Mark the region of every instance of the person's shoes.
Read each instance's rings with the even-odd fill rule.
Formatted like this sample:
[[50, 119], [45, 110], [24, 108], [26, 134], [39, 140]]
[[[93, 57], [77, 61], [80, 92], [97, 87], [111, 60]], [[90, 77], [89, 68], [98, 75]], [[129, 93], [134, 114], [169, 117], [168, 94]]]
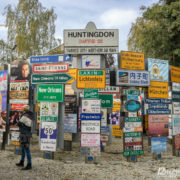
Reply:
[[26, 167], [24, 168], [21, 169], [23, 170], [27, 170], [32, 169], [32, 167], [31, 163], [28, 163]]
[[20, 160], [20, 162], [15, 164], [17, 165], [16, 166], [20, 167], [24, 167], [24, 161]]

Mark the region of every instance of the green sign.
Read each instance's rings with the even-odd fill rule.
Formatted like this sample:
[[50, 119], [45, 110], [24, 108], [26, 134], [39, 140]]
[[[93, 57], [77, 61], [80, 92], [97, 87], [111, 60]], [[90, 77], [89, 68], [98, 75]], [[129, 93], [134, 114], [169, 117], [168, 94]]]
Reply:
[[142, 135], [142, 133], [140, 132], [126, 132], [125, 134], [125, 138], [128, 137], [141, 137]]
[[130, 151], [127, 151], [123, 152], [123, 156], [130, 156], [143, 155], [144, 154], [144, 150], [134, 150]]
[[140, 90], [136, 89], [123, 89], [123, 95], [138, 95], [139, 97], [140, 93]]
[[37, 88], [37, 101], [39, 102], [43, 101], [52, 102], [63, 102], [64, 100], [64, 85], [62, 84], [57, 84], [51, 85], [53, 84], [49, 84], [45, 85], [38, 85]]
[[101, 99], [101, 107], [104, 108], [112, 108], [113, 106], [113, 95], [111, 94], [112, 95], [108, 94], [99, 94], [99, 99]]
[[125, 117], [125, 122], [141, 122], [141, 117]]
[[57, 122], [58, 121], [58, 117], [45, 116], [41, 116], [40, 119], [42, 121], [53, 122]]
[[104, 75], [104, 71], [100, 70], [81, 70], [80, 72], [79, 70], [79, 75], [81, 75], [85, 76], [83, 75], [88, 76], [88, 75], [91, 76], [95, 76], [93, 75], [99, 76], [97, 75], [101, 76]]
[[46, 73], [48, 74], [32, 74], [32, 84], [36, 84], [49, 83], [66, 83], [72, 79], [74, 78], [68, 74], [64, 73], [59, 74], [59, 73], [50, 74]]
[[99, 98], [98, 89], [84, 89], [84, 98], [87, 99], [98, 99]]

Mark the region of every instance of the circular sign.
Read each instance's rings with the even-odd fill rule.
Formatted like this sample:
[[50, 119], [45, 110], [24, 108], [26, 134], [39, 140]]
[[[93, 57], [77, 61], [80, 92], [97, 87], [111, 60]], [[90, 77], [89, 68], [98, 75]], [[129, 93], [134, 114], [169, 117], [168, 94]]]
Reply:
[[140, 110], [141, 106], [140, 102], [135, 100], [130, 100], [126, 102], [125, 105], [125, 109], [128, 111], [132, 112], [136, 112]]

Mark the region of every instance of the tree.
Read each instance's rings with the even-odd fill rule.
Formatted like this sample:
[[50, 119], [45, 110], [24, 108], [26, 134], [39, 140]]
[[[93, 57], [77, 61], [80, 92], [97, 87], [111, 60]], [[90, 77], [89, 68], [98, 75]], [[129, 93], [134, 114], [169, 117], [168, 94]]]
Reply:
[[165, 59], [170, 61], [170, 64], [176, 65], [180, 65], [180, 32], [179, 34], [180, 28], [180, 2], [176, 0], [160, 0], [159, 3], [154, 4], [153, 6], [148, 8], [144, 7], [141, 8], [142, 12], [142, 17], [138, 17], [136, 21], [132, 26], [129, 33], [128, 44], [128, 49], [132, 51], [139, 51], [144, 52], [146, 57], [158, 58], [159, 59]]
[[19, 2], [17, 6], [14, 10], [12, 9], [11, 5], [6, 6], [5, 8], [6, 20], [6, 24], [8, 28], [8, 30], [7, 43], [8, 47], [14, 47], [14, 45], [17, 45], [16, 50], [18, 57], [20, 56], [25, 59], [33, 55], [41, 55], [47, 52], [54, 47], [57, 46], [57, 41], [54, 36], [55, 32], [55, 25], [54, 23], [57, 17], [55, 13], [53, 7], [49, 10], [43, 7], [39, 1], [37, 0], [19, 0]]

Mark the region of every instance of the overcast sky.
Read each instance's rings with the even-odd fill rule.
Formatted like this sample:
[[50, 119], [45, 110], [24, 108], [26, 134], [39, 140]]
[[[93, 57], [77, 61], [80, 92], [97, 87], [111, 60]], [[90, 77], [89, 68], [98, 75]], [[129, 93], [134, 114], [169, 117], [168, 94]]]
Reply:
[[[132, 23], [135, 22], [136, 18], [141, 15], [139, 8], [143, 5], [150, 6], [154, 3], [158, 2], [158, 0], [40, 0], [43, 6], [44, 7], [49, 8], [53, 7], [57, 15], [57, 19], [55, 23], [56, 29], [55, 37], [63, 40], [63, 29], [84, 29], [89, 21], [93, 21], [98, 29], [119, 29], [119, 47], [120, 51], [123, 50], [127, 50], [127, 40], [129, 31]], [[4, 1], [2, 0], [0, 8], [0, 25], [5, 24], [5, 19], [2, 15], [4, 8], [7, 4], [11, 4], [14, 8], [17, 4], [19, 0], [12, 0]], [[0, 39], [6, 40], [7, 32], [7, 28], [0, 26]]]

